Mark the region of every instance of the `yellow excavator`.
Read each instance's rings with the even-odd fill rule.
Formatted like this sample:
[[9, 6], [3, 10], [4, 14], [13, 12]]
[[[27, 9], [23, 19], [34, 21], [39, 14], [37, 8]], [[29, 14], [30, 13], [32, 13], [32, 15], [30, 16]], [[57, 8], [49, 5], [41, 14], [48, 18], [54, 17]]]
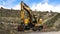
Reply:
[[21, 22], [19, 26], [18, 24], [18, 31], [31, 30], [35, 31], [39, 30], [39, 32], [42, 28], [43, 29], [42, 21], [44, 21], [42, 19], [38, 18], [40, 16], [36, 14], [32, 14], [32, 10], [22, 1], [21, 2], [21, 9], [20, 14]]

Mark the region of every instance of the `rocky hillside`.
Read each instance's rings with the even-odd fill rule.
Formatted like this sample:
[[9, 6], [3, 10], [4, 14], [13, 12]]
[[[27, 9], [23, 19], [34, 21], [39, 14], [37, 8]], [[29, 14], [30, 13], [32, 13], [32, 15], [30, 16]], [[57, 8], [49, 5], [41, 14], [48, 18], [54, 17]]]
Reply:
[[[13, 10], [13, 9], [4, 9], [4, 8], [2, 8], [0, 9], [0, 22], [20, 22], [20, 10]], [[48, 14], [47, 13], [50, 13], [46, 11], [46, 12], [41, 12], [41, 11], [32, 11], [33, 14], [39, 14], [40, 15], [39, 18], [44, 18], [44, 15], [46, 15], [47, 16]], [[47, 15], [46, 14], [47, 14]]]
[[55, 31], [60, 30], [60, 25], [59, 27], [60, 22], [59, 18], [60, 20], [60, 13], [56, 13], [54, 17], [53, 15], [53, 17], [48, 19], [45, 23], [45, 25], [46, 25], [48, 29], [46, 29], [50, 31], [53, 30], [51, 31], [57, 30]]
[[[3, 34], [18, 34], [17, 27], [18, 24], [19, 26], [20, 20], [20, 10], [7, 9], [1, 8], [0, 11], [0, 33]], [[60, 30], [60, 13], [55, 12], [51, 12], [45, 11], [46, 12], [36, 11], [32, 11], [33, 14], [39, 14], [39, 17], [43, 19], [44, 26], [45, 24], [47, 28], [46, 27], [46, 31], [56, 31]]]

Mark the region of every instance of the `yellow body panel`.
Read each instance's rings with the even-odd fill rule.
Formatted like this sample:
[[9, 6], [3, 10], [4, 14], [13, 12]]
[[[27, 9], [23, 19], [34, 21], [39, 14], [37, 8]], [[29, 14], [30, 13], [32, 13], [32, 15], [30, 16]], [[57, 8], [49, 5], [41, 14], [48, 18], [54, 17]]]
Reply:
[[39, 20], [37, 24], [35, 24], [35, 26], [39, 26], [42, 25], [42, 21], [44, 20], [40, 19]]
[[25, 26], [26, 25], [29, 23], [29, 19], [28, 18], [24, 19]]
[[42, 24], [42, 21], [44, 20], [40, 19], [39, 22], [39, 24]]

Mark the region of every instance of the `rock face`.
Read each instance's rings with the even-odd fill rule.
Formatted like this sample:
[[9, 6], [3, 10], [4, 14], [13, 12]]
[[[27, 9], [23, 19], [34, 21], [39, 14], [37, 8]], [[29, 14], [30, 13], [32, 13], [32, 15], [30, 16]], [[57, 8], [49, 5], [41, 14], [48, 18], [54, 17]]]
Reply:
[[[17, 27], [20, 23], [21, 19], [20, 21], [20, 10], [7, 9], [2, 8], [1, 10], [0, 8], [0, 33], [2, 34], [21, 34], [19, 33], [18, 33], [17, 28]], [[55, 12], [51, 12], [45, 11], [46, 12], [36, 11], [32, 11], [33, 14], [39, 14], [39, 18], [42, 18], [43, 20], [44, 25], [46, 25], [47, 29], [46, 27], [46, 31], [55, 31], [60, 30], [60, 13]]]

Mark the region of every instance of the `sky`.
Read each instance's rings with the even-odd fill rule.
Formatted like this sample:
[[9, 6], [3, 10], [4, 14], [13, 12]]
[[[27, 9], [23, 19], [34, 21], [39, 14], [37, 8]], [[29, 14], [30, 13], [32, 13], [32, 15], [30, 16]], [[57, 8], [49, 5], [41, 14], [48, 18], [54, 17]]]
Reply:
[[60, 0], [0, 0], [0, 7], [7, 8], [7, 9], [11, 9], [11, 8], [16, 10], [20, 10], [20, 2], [22, 1], [28, 5], [31, 9], [31, 10], [35, 11], [33, 10], [42, 11], [50, 11], [51, 10], [55, 12], [60, 12]]

